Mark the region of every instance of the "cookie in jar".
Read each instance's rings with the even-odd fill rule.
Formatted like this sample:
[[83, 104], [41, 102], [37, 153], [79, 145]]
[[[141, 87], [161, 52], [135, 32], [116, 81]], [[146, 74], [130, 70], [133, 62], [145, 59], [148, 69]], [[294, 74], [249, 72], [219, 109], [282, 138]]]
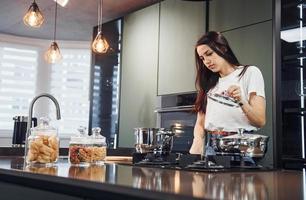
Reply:
[[46, 117], [40, 118], [40, 122], [38, 126], [31, 129], [29, 137], [27, 139], [27, 143], [28, 143], [26, 151], [27, 151], [26, 156], [26, 160], [27, 164], [52, 164], [57, 162], [59, 155], [59, 139], [57, 131], [57, 129], [49, 125], [50, 119]]

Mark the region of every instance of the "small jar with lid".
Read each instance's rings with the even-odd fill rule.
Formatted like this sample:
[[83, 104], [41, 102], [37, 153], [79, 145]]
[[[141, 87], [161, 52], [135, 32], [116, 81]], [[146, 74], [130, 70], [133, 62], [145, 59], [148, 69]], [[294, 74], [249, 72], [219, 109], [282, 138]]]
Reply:
[[30, 135], [27, 139], [26, 160], [27, 164], [52, 164], [57, 162], [59, 155], [59, 140], [58, 136], [57, 129], [49, 125], [50, 119], [47, 117], [42, 117], [38, 126], [31, 129], [30, 134]]
[[69, 144], [69, 162], [74, 165], [86, 165], [91, 163], [91, 146], [89, 142], [89, 139], [86, 133], [86, 127], [84, 127], [80, 126], [78, 129], [78, 134], [74, 136], [71, 136], [71, 138]]
[[107, 146], [105, 137], [101, 135], [101, 128], [97, 127], [96, 127], [92, 129], [92, 135], [90, 140], [91, 146], [92, 152], [91, 150], [92, 156], [92, 163], [97, 164], [103, 163], [106, 157]]

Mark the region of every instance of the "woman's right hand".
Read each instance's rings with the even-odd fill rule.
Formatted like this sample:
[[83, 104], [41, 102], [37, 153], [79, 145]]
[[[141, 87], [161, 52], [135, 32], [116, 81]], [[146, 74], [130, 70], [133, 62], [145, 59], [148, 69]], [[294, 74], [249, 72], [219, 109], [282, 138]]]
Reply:
[[205, 118], [205, 114], [201, 112], [198, 112], [197, 117], [196, 123], [194, 129], [194, 136], [193, 143], [191, 147], [189, 152], [192, 154], [203, 154], [204, 142], [204, 138], [205, 134], [204, 130]]

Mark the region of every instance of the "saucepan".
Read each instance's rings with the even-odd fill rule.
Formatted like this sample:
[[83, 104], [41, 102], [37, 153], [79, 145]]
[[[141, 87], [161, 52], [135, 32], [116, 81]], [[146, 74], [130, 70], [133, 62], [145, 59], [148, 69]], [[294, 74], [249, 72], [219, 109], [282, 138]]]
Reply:
[[164, 130], [159, 130], [156, 135], [156, 139], [157, 143], [155, 150], [156, 151], [160, 153], [170, 153], [172, 149], [173, 145], [173, 139], [174, 133], [170, 130], [162, 129]]
[[140, 153], [144, 153], [153, 152], [153, 151], [156, 146], [156, 134], [159, 129], [157, 128], [146, 128], [140, 127], [142, 128], [134, 128], [135, 144], [135, 146], [136, 152]]
[[267, 150], [267, 145], [269, 137], [264, 135], [256, 134], [245, 133], [243, 134], [236, 134], [228, 136], [222, 137], [216, 139], [216, 143], [218, 151], [224, 153], [239, 153], [244, 156], [247, 156], [255, 158], [260, 158], [264, 156]]
[[164, 128], [145, 128], [141, 127], [143, 128], [134, 128], [135, 144], [135, 148], [136, 152], [141, 153], [147, 153], [159, 151], [157, 152], [163, 152], [165, 151], [170, 152], [172, 148], [173, 138], [173, 132]]

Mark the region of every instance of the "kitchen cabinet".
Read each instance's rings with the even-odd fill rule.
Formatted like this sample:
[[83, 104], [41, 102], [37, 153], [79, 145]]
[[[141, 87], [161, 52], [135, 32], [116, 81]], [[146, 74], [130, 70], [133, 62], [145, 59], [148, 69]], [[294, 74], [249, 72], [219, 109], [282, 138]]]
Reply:
[[[168, 0], [161, 2], [160, 13], [159, 48], [158, 83], [158, 95], [195, 91], [195, 70], [194, 47], [197, 40], [205, 31], [205, 25], [206, 2], [197, 2]], [[240, 30], [245, 26], [255, 25], [259, 23], [270, 22], [272, 19], [272, 0], [235, 0], [231, 1], [223, 0], [214, 0], [209, 3], [209, 30], [214, 30], [222, 32], [236, 29]], [[239, 36], [239, 30], [235, 32]], [[271, 36], [272, 30], [269, 31]], [[257, 33], [256, 31], [253, 35]]]
[[230, 0], [232, 1], [224, 0], [214, 0], [210, 2], [209, 28], [211, 30], [216, 30], [221, 32], [257, 23], [272, 19], [272, 0]]
[[199, 37], [204, 33], [205, 25], [205, 2], [199, 2], [181, 1], [173, 0], [167, 0], [160, 3], [160, 18], [159, 37], [158, 70], [158, 95], [188, 92], [195, 91], [195, 63], [194, 52], [195, 44]]
[[154, 112], [155, 106], [155, 101], [157, 93], [157, 72], [158, 50], [158, 23], [159, 5], [157, 4], [136, 12], [124, 17], [124, 21], [122, 43], [122, 60], [121, 83], [119, 125], [119, 147], [132, 147], [134, 144], [133, 128], [138, 127], [155, 127], [156, 117]]
[[272, 112], [273, 114], [272, 105], [272, 90], [273, 92], [272, 75], [273, 72], [272, 67], [273, 63], [272, 54], [272, 20], [269, 21], [229, 31], [223, 33], [228, 40], [234, 52], [241, 64], [246, 65], [254, 65], [258, 67], [261, 71], [263, 75], [265, 82], [266, 108], [266, 125], [261, 129], [257, 132], [260, 134], [266, 135], [270, 137], [268, 145], [268, 150], [263, 161], [265, 166], [272, 165], [273, 161], [273, 143]]

